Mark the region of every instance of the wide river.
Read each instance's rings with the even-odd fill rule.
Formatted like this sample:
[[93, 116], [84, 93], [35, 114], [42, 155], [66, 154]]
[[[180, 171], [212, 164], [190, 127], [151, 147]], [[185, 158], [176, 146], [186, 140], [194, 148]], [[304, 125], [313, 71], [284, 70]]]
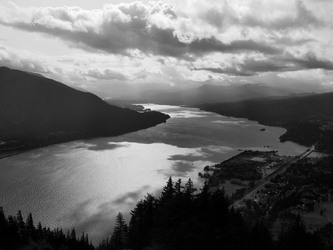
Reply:
[[[36, 222], [40, 221], [46, 226], [69, 228], [75, 226], [78, 232], [86, 231], [95, 243], [112, 231], [115, 217], [118, 212], [123, 212], [128, 220], [130, 211], [136, 203], [148, 193], [158, 194], [170, 176], [175, 180], [181, 178], [185, 181], [190, 177], [199, 188], [201, 184], [197, 174], [207, 165], [220, 162], [239, 153], [239, 150], [254, 148], [278, 150], [281, 155], [295, 155], [304, 151], [305, 147], [289, 142], [283, 143], [279, 142], [279, 136], [284, 133], [285, 129], [260, 125], [256, 122], [236, 118], [226, 117], [192, 108], [149, 104], [144, 107], [170, 114], [171, 118], [165, 123], [151, 128], [115, 137], [90, 139], [60, 144], [32, 151], [0, 160], [0, 204], [4, 209], [6, 214], [16, 214], [20, 208], [25, 216], [31, 211]], [[265, 131], [259, 130], [266, 127]]]

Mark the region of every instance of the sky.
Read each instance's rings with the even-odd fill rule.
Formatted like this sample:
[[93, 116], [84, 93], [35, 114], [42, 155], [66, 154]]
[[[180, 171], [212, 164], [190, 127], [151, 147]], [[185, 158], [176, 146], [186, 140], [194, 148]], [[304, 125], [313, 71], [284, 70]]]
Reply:
[[115, 97], [155, 90], [168, 90], [192, 88], [204, 84], [224, 85], [253, 83], [290, 87], [319, 92], [333, 89], [333, 20], [330, 15], [333, 11], [333, 0], [175, 0], [154, 2], [150, 1], [84, 0], [15, 0], [11, 1], [0, 0], [0, 65], [41, 74], [79, 89], [90, 91], [102, 97]]

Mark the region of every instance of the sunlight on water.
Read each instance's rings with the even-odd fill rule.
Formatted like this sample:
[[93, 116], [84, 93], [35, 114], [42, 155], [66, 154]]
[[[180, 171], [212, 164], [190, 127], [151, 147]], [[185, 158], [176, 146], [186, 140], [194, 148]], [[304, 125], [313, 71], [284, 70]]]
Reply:
[[[239, 149], [255, 148], [279, 150], [280, 154], [298, 154], [306, 149], [292, 142], [280, 143], [278, 137], [286, 131], [280, 128], [262, 126], [257, 123], [243, 119], [225, 117], [191, 108], [150, 104], [144, 106], [153, 110], [158, 110], [168, 114], [172, 117], [166, 123], [147, 129], [112, 138], [100, 138], [73, 142], [56, 145], [0, 160], [0, 205], [4, 207], [6, 213], [15, 214], [19, 208], [26, 214], [31, 210], [36, 220], [53, 227], [59, 226], [67, 228], [74, 226], [80, 231], [88, 232], [92, 239], [96, 242], [112, 231], [114, 218], [118, 212], [124, 212], [128, 216], [129, 212], [146, 193], [158, 193], [171, 175], [174, 179], [181, 178], [185, 181], [190, 177], [200, 187], [201, 183], [197, 176], [199, 171], [206, 165], [220, 162], [239, 153]], [[264, 127], [266, 131], [260, 131]]]

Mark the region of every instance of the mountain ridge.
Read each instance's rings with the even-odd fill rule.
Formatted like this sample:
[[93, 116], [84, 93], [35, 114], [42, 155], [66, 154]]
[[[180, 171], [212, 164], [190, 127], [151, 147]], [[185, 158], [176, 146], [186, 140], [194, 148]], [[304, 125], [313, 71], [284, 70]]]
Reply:
[[0, 150], [9, 150], [15, 148], [27, 148], [56, 143], [60, 142], [99, 136], [112, 136], [134, 131], [153, 126], [166, 121], [169, 117], [164, 114], [156, 112], [138, 113], [128, 109], [124, 109], [114, 106], [108, 104], [94, 94], [77, 90], [59, 82], [42, 76], [4, 67], [0, 67], [0, 142]]
[[308, 146], [316, 144], [318, 149], [329, 152], [333, 152], [333, 92], [302, 96], [279, 98], [275, 99], [265, 98], [238, 102], [216, 103], [208, 103], [197, 106], [201, 109], [217, 113], [222, 115], [246, 118], [251, 120], [255, 120], [262, 124], [274, 126], [278, 126], [286, 128], [287, 132], [280, 137], [281, 141], [285, 141], [290, 140]]
[[170, 105], [184, 105], [193, 106], [205, 103], [214, 102], [222, 102], [241, 101], [251, 99], [269, 97], [278, 97], [299, 94], [303, 92], [300, 90], [267, 86], [262, 84], [251, 84], [221, 85], [203, 84], [201, 86], [189, 89], [164, 91], [163, 93], [152, 90], [151, 92], [146, 92], [138, 97], [128, 99], [128, 102], [137, 103], [152, 103]]

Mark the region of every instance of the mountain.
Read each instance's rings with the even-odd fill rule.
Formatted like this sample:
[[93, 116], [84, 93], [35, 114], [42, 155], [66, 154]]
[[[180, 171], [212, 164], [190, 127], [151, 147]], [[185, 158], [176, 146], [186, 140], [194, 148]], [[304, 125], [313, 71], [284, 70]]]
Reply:
[[150, 103], [174, 105], [197, 105], [202, 103], [215, 102], [227, 102], [244, 100], [264, 97], [283, 96], [297, 94], [301, 92], [293, 89], [266, 86], [261, 84], [248, 84], [223, 86], [219, 85], [206, 84], [199, 87], [188, 89], [183, 89], [175, 91], [163, 91], [163, 93], [157, 92], [155, 91], [147, 92], [134, 100], [130, 101], [133, 103]]
[[69, 87], [61, 83], [39, 75], [11, 69], [2, 66], [0, 69], [0, 150], [11, 150], [21, 148], [27, 148], [46, 145], [71, 140], [99, 136], [113, 136], [153, 126], [166, 121], [169, 117], [161, 113], [155, 112], [140, 113], [127, 109], [123, 109], [106, 103], [98, 97], [90, 93], [79, 91]]
[[224, 103], [212, 103], [199, 105], [200, 108], [207, 111], [215, 112], [222, 115], [246, 118], [257, 121], [262, 124], [285, 127], [287, 132], [279, 138], [283, 141], [289, 140], [294, 141], [307, 146], [317, 143], [317, 148], [329, 152], [333, 152], [333, 92], [329, 93], [285, 98], [248, 100], [247, 101]]

